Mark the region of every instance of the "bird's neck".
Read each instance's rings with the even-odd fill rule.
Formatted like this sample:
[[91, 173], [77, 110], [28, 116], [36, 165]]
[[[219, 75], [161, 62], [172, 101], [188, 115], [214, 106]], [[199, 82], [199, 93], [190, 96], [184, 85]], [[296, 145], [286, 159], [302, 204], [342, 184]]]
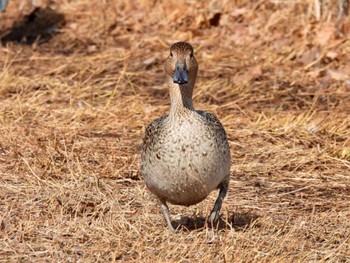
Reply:
[[167, 80], [169, 88], [170, 94], [171, 107], [170, 108], [170, 116], [174, 116], [188, 112], [193, 111], [194, 109], [192, 101], [192, 96], [193, 92], [194, 82], [190, 82], [186, 84], [179, 84], [173, 83], [172, 77]]

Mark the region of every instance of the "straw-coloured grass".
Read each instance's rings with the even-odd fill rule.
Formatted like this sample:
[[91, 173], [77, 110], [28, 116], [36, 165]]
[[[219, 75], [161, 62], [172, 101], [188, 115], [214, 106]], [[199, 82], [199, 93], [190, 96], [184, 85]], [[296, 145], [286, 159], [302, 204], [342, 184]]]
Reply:
[[[0, 54], [0, 262], [43, 262], [161, 261], [172, 262], [308, 262], [313, 261], [350, 262], [350, 66], [350, 17], [337, 18], [336, 4], [330, 5], [321, 15], [317, 1], [223, 1], [205, 2], [175, 0], [165, 1], [100, 1], [94, 0], [56, 1], [54, 10], [64, 16], [43, 37], [32, 31], [19, 43], [4, 38]], [[169, 234], [155, 199], [145, 187], [139, 172], [139, 151], [145, 125], [167, 111], [169, 107], [168, 93], [164, 83], [163, 60], [167, 55], [169, 44], [179, 40], [189, 41], [195, 48], [200, 67], [194, 98], [196, 108], [215, 113], [226, 127], [230, 143], [233, 162], [229, 192], [222, 209], [222, 220], [216, 232], [208, 228], [204, 222], [218, 193], [212, 193], [203, 203], [187, 208], [170, 206], [172, 217], [180, 229], [173, 235]], [[5, 14], [0, 14], [0, 36], [7, 35], [14, 21], [27, 21], [23, 16], [31, 9], [19, 11], [19, 1], [11, 0]]]

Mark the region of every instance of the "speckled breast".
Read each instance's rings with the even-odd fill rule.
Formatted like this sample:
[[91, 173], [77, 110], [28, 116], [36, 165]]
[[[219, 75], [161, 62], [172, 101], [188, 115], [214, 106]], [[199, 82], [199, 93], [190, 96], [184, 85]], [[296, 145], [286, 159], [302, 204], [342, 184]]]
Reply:
[[141, 171], [145, 179], [147, 187], [156, 195], [163, 200], [174, 204], [183, 205], [190, 205], [195, 204], [201, 201], [225, 179], [229, 175], [230, 163], [230, 158], [229, 147], [225, 136], [218, 136], [217, 131], [213, 130], [209, 127], [204, 125], [196, 118], [188, 118], [176, 124], [165, 125], [161, 138], [154, 143], [153, 151], [147, 151], [142, 154]]

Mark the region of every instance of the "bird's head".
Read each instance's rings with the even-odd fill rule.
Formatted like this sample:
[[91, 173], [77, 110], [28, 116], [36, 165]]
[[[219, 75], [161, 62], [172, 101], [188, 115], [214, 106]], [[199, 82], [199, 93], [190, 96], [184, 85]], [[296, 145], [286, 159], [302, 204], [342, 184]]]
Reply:
[[194, 84], [196, 77], [198, 68], [198, 64], [194, 56], [194, 52], [193, 48], [189, 43], [185, 42], [177, 42], [172, 45], [170, 49], [170, 53], [165, 63], [165, 70], [168, 75], [173, 79], [173, 83], [182, 85], [190, 83]]

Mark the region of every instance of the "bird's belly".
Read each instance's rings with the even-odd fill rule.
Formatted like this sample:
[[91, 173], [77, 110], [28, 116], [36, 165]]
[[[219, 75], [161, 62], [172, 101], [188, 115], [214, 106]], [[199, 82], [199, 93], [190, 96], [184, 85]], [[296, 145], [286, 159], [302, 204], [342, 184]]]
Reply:
[[224, 151], [215, 141], [210, 139], [202, 141], [192, 140], [188, 139], [172, 144], [170, 140], [168, 144], [164, 144], [156, 152], [150, 153], [144, 158], [148, 158], [142, 162], [142, 173], [145, 178], [146, 184], [153, 193], [163, 200], [174, 204], [183, 205], [192, 205], [200, 202], [223, 181], [225, 177], [229, 175], [230, 162], [229, 158], [229, 148]]
[[[146, 179], [146, 184], [151, 191], [152, 192], [161, 199], [167, 202], [178, 205], [185, 205], [187, 206], [199, 203], [206, 198], [210, 191], [199, 179], [191, 178], [187, 175], [183, 174], [177, 174], [178, 177], [176, 181], [172, 178], [168, 181], [156, 181], [151, 179], [149, 180]], [[167, 179], [167, 175], [162, 178]]]

